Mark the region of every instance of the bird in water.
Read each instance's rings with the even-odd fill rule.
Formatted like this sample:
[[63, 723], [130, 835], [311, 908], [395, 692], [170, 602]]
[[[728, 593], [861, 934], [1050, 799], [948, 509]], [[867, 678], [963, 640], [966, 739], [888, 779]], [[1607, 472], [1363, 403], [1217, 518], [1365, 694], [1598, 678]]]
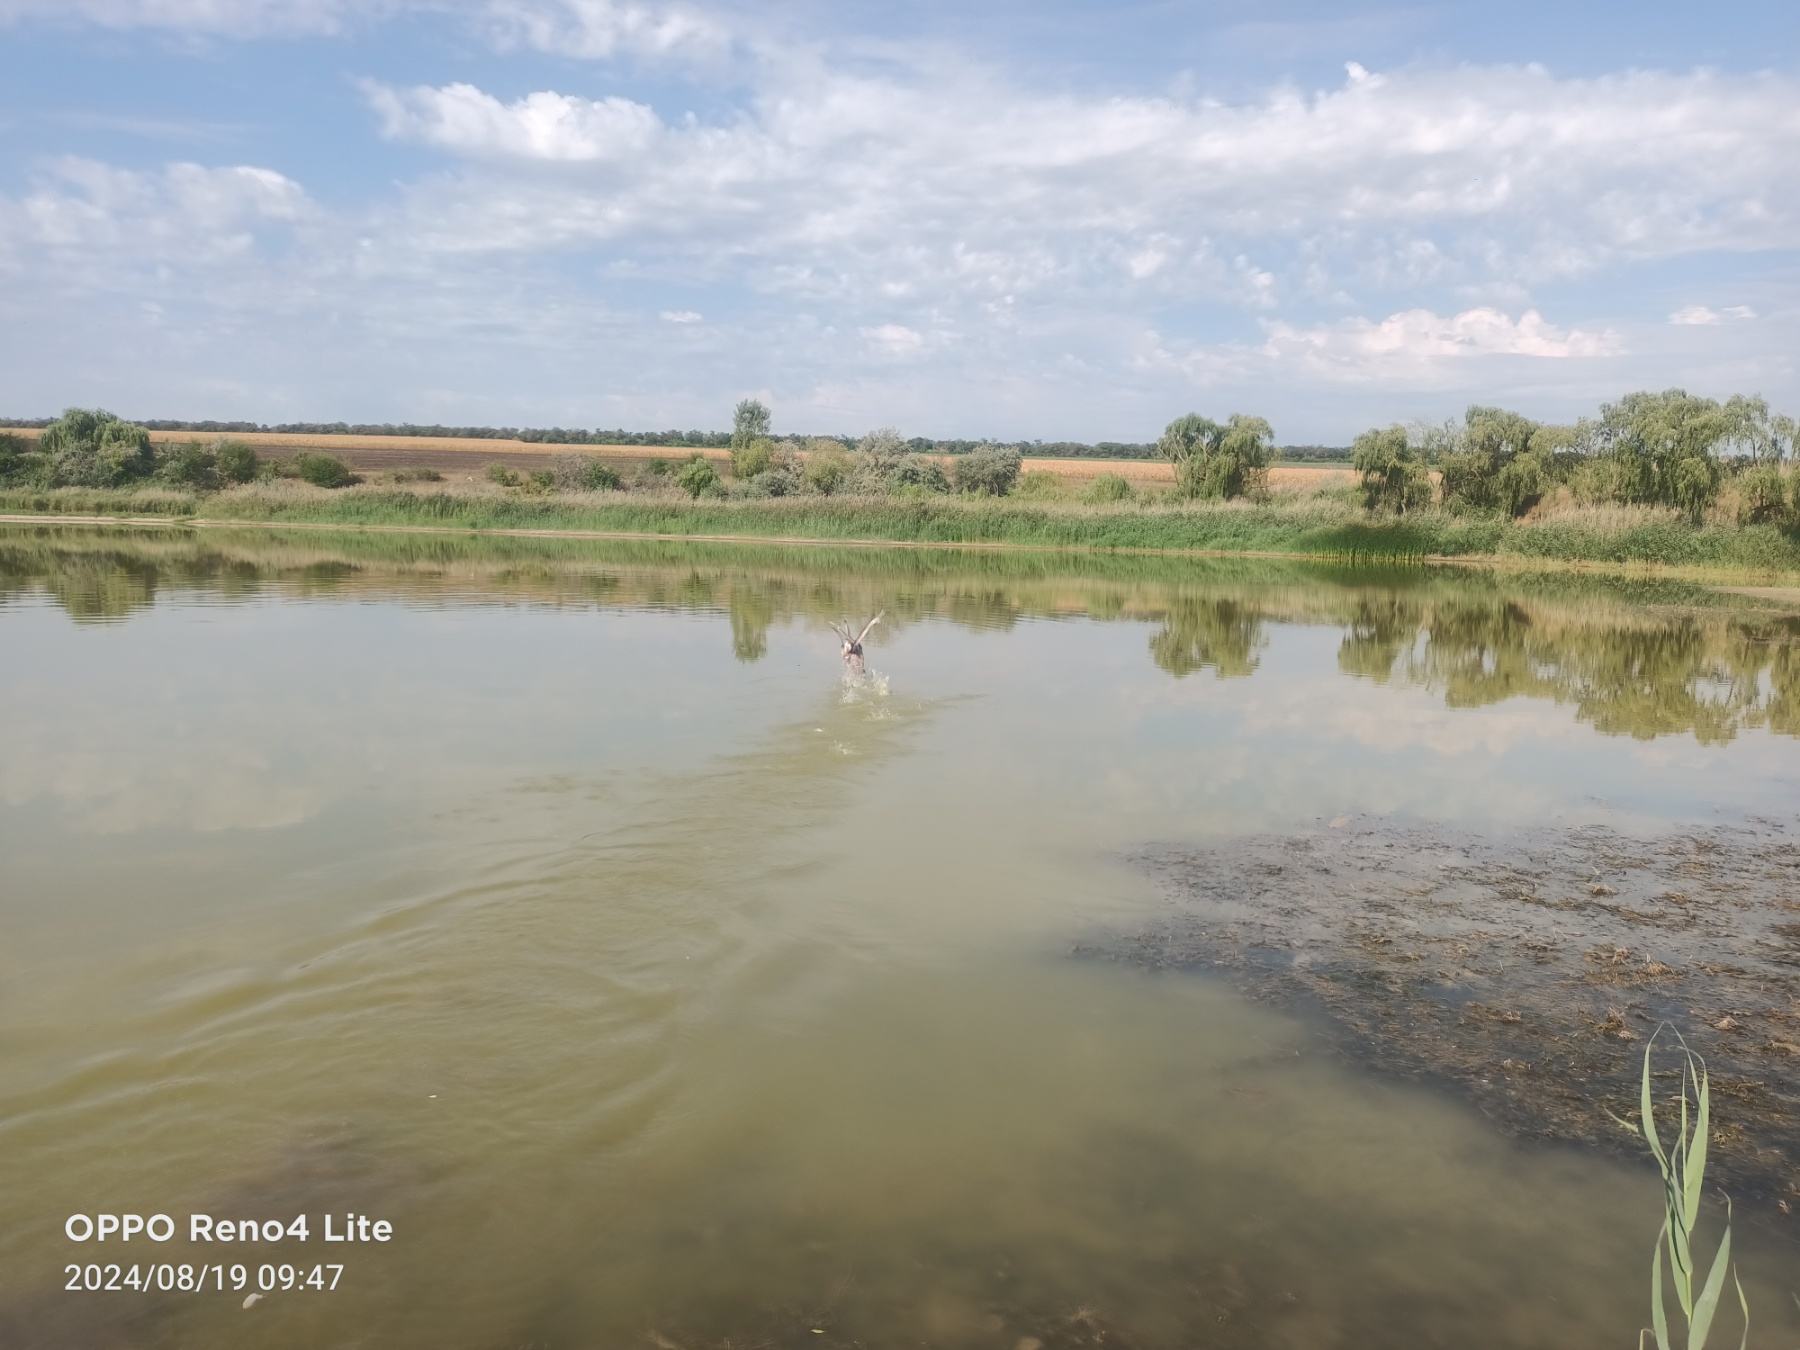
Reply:
[[840, 638], [842, 645], [841, 654], [848, 673], [859, 677], [865, 674], [864, 650], [862, 644], [868, 633], [886, 615], [884, 610], [869, 620], [860, 633], [854, 633], [848, 622], [834, 622], [831, 626]]

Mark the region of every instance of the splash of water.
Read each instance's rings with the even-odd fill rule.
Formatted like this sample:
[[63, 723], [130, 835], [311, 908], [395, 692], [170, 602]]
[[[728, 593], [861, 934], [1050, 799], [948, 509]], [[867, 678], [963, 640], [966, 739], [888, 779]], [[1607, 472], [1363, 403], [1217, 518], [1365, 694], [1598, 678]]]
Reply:
[[878, 671], [866, 670], [860, 673], [845, 672], [842, 679], [840, 702], [846, 705], [866, 705], [877, 706], [889, 696], [889, 677]]

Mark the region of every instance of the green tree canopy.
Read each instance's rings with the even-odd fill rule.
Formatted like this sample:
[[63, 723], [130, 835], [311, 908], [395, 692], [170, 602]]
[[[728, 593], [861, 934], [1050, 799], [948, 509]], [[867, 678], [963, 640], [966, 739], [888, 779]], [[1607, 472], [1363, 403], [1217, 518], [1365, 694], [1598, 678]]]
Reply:
[[1673, 506], [1697, 520], [1716, 498], [1723, 474], [1718, 457], [1719, 448], [1754, 436], [1759, 400], [1733, 399], [1728, 405], [1672, 388], [1661, 393], [1635, 392], [1602, 407], [1600, 419], [1586, 428], [1585, 447], [1610, 465], [1610, 494], [1623, 503]]
[[1440, 459], [1445, 506], [1455, 509], [1495, 510], [1510, 516], [1522, 515], [1538, 503], [1555, 482], [1555, 448], [1542, 437], [1545, 427], [1520, 414], [1495, 407], [1474, 405], [1467, 408], [1462, 429], [1450, 428], [1447, 446]]
[[771, 426], [771, 413], [767, 406], [754, 399], [744, 399], [737, 404], [734, 413], [734, 427], [730, 446], [734, 451], [746, 448], [756, 439], [769, 437]]
[[45, 429], [38, 444], [47, 459], [51, 485], [110, 487], [150, 475], [155, 465], [147, 429], [125, 422], [108, 411], [71, 408], [56, 422]]
[[1361, 476], [1361, 490], [1368, 509], [1383, 509], [1401, 513], [1430, 505], [1432, 490], [1428, 470], [1411, 444], [1406, 429], [1398, 424], [1385, 429], [1372, 429], [1357, 436], [1352, 448], [1352, 466]]
[[1270, 424], [1262, 418], [1235, 413], [1222, 425], [1192, 412], [1169, 423], [1158, 442], [1158, 453], [1174, 466], [1178, 489], [1184, 496], [1229, 499], [1265, 490], [1267, 483], [1267, 467], [1276, 455]]

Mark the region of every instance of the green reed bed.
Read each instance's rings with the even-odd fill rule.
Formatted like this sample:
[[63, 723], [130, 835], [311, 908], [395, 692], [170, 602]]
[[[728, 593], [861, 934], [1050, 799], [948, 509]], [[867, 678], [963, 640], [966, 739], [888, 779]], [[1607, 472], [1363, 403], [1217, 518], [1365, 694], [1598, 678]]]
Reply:
[[1669, 514], [1646, 511], [1579, 512], [1542, 521], [1519, 522], [1426, 510], [1399, 517], [1369, 514], [1342, 501], [1322, 497], [1260, 504], [1101, 505], [958, 497], [807, 497], [752, 500], [682, 499], [659, 495], [616, 493], [539, 496], [446, 490], [420, 491], [374, 486], [331, 492], [285, 486], [274, 490], [257, 487], [204, 495], [168, 491], [114, 492], [75, 489], [0, 492], [0, 513], [186, 517], [274, 524], [609, 532], [686, 537], [709, 536], [1096, 549], [1138, 549], [1278, 554], [1347, 560], [1397, 560], [1449, 557], [1657, 565], [1765, 574], [1800, 573], [1800, 536], [1776, 526], [1691, 525]]

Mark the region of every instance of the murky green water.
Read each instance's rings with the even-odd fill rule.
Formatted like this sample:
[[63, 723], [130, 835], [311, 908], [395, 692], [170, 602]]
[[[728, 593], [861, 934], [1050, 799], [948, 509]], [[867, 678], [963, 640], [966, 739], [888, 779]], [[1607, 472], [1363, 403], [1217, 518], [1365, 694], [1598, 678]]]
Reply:
[[[1633, 1343], [1660, 1205], [1653, 1173], [1571, 1151], [1514, 1144], [1454, 1097], [1365, 1074], [1330, 1058], [1306, 1023], [1199, 976], [1154, 976], [1069, 955], [1073, 943], [1141, 921], [1165, 902], [1130, 857], [1145, 844], [1314, 828], [1347, 811], [1480, 829], [1594, 820], [1631, 832], [1794, 811], [1800, 785], [1800, 624], [1768, 604], [1682, 586], [1002, 555], [717, 551], [382, 538], [114, 535], [14, 530], [0, 541], [0, 1343], [21, 1346], [447, 1347], [960, 1346], [1590, 1346]], [[1773, 1221], [1743, 1220], [1738, 1235], [1763, 1344], [1794, 1341], [1795, 1249]], [[222, 1264], [226, 1292], [65, 1291], [68, 1263]], [[190, 1214], [311, 1222], [307, 1243], [188, 1243]], [[874, 688], [846, 689], [827, 621], [875, 612]], [[175, 1240], [72, 1243], [68, 1216], [171, 1214]], [[246, 1310], [260, 1264], [343, 1265], [336, 1290], [273, 1291]], [[389, 1243], [324, 1244], [324, 1213], [389, 1220]]]

